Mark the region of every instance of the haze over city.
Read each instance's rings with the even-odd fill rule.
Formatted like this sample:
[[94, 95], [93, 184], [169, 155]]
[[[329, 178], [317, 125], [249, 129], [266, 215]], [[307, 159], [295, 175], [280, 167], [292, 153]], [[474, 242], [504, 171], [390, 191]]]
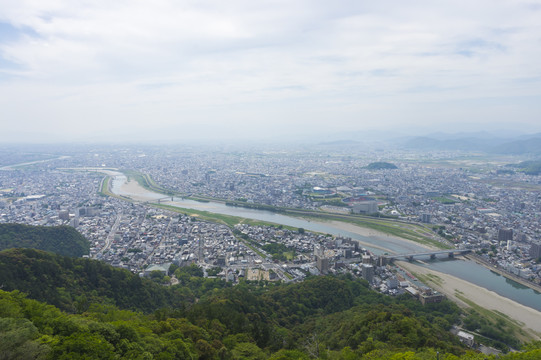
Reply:
[[476, 1], [416, 2], [385, 1], [374, 3], [350, 1], [196, 2], [68, 2], [2, 1], [0, 16], [0, 106], [2, 110], [0, 142], [143, 141], [206, 139], [216, 140], [249, 139], [255, 140], [325, 138], [326, 134], [344, 134], [368, 130], [389, 131], [397, 135], [443, 131], [513, 130], [518, 133], [539, 132], [541, 108], [541, 1]]

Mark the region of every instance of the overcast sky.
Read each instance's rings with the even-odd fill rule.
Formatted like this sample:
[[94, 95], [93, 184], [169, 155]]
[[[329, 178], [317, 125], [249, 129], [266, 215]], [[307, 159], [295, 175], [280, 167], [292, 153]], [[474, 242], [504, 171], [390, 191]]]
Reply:
[[526, 132], [541, 132], [541, 1], [500, 0], [404, 1], [318, 1], [255, 1], [79, 0], [0, 0], [0, 141], [40, 141], [210, 138], [214, 139], [283, 137], [368, 130], [394, 130], [450, 131], [510, 128]]

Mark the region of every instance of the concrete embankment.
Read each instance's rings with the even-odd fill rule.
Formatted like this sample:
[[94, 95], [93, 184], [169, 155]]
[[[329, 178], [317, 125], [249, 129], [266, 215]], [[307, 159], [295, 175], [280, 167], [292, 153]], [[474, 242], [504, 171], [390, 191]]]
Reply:
[[531, 289], [541, 293], [541, 286], [537, 284], [531, 282], [521, 277], [496, 267], [492, 264], [480, 257], [474, 254], [469, 254], [464, 257], [468, 259], [474, 261], [479, 264], [484, 266], [490, 270], [501, 275], [522, 285], [531, 288]]

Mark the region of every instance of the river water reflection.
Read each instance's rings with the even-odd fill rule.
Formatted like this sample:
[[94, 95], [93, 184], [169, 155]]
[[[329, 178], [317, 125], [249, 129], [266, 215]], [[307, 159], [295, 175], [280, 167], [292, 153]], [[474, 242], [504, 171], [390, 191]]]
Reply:
[[498, 294], [524, 305], [535, 309], [541, 311], [541, 294], [538, 292], [505, 277], [487, 268], [472, 261], [466, 261], [459, 259], [448, 261], [428, 261], [422, 265], [431, 269], [452, 275], [495, 292]]

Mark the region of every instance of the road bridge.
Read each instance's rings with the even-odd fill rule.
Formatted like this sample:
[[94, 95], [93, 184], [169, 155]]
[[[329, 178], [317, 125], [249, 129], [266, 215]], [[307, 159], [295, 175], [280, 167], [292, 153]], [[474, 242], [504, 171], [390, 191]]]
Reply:
[[462, 255], [472, 252], [468, 249], [452, 249], [448, 250], [443, 250], [422, 252], [416, 253], [398, 254], [386, 255], [380, 256], [380, 260], [384, 265], [398, 259], [404, 259], [412, 262], [415, 258], [422, 257], [430, 257], [430, 259], [436, 259], [438, 255], [447, 255], [448, 258], [453, 258], [456, 256]]
[[168, 196], [166, 197], [160, 198], [147, 201], [144, 203], [157, 203], [159, 204], [165, 202], [174, 201], [172, 196]]

